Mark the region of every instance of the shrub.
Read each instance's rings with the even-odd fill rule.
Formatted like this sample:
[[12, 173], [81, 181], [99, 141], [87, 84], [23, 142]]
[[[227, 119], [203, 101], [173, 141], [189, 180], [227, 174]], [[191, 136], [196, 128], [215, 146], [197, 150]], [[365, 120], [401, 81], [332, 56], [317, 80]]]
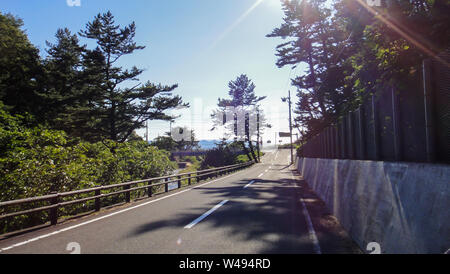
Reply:
[[[143, 141], [133, 141], [119, 144], [109, 141], [102, 143], [92, 143], [69, 140], [64, 131], [50, 130], [42, 126], [36, 126], [28, 127], [28, 122], [23, 116], [11, 116], [0, 102], [0, 201], [5, 201], [44, 195], [54, 192], [63, 192], [88, 188], [94, 186], [115, 184], [133, 180], [163, 176], [175, 169], [175, 164], [169, 160], [168, 153], [148, 144]], [[0, 222], [0, 233], [19, 228], [39, 224], [45, 222], [47, 217], [47, 211], [29, 216], [20, 216], [10, 220]], [[69, 207], [61, 210], [61, 215], [72, 215], [91, 209], [92, 202], [82, 204]], [[0, 208], [0, 214], [6, 211], [25, 209], [34, 205], [30, 204], [21, 208]], [[117, 198], [107, 198], [112, 201]]]

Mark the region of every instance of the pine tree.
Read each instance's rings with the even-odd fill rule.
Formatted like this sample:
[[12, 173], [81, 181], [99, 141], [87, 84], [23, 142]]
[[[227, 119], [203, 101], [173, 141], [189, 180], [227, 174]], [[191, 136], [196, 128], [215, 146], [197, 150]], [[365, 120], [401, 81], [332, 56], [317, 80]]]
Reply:
[[[217, 113], [227, 113], [227, 108], [231, 107], [234, 108], [234, 115], [245, 118], [245, 131], [244, 133], [245, 141], [239, 141], [244, 151], [250, 160], [259, 161], [259, 155], [256, 157], [255, 149], [252, 142], [252, 137], [257, 135], [256, 129], [257, 127], [251, 127], [250, 124], [251, 120], [256, 122], [257, 113], [255, 111], [251, 112], [251, 110], [256, 110], [260, 102], [267, 97], [260, 97], [256, 96], [255, 91], [256, 86], [245, 74], [241, 74], [234, 81], [230, 81], [228, 85], [230, 99], [219, 99], [218, 105], [219, 109], [212, 115], [217, 118]], [[234, 123], [228, 123], [228, 131], [235, 132]], [[224, 122], [220, 118], [214, 122], [217, 126]], [[260, 115], [261, 121], [265, 121], [263, 115]], [[249, 152], [245, 143], [247, 141]], [[263, 129], [263, 123], [261, 123], [261, 129]], [[237, 131], [235, 135], [239, 134]], [[253, 130], [249, 129], [253, 128]]]
[[144, 71], [134, 66], [130, 69], [124, 69], [116, 65], [120, 58], [145, 48], [144, 46], [138, 46], [134, 41], [136, 27], [134, 22], [122, 28], [114, 23], [114, 17], [110, 12], [96, 15], [93, 21], [88, 23], [85, 30], [80, 31], [79, 35], [86, 38], [95, 40], [98, 47], [84, 55], [85, 70], [91, 72], [90, 76], [98, 81], [87, 88], [90, 100], [91, 112], [94, 116], [92, 123], [92, 136], [101, 139], [110, 139], [114, 141], [123, 142], [137, 129], [142, 128], [147, 120], [171, 120], [175, 118], [167, 114], [166, 111], [180, 106], [189, 106], [182, 102], [181, 96], [172, 96], [172, 92], [178, 85], [165, 86], [148, 82], [144, 84], [140, 83], [135, 83], [129, 87], [124, 87], [126, 82], [138, 82], [138, 76]]
[[67, 28], [63, 29], [59, 29], [56, 34], [56, 45], [47, 41], [47, 50], [48, 56], [44, 62], [46, 73], [46, 82], [44, 91], [39, 95], [45, 99], [47, 111], [45, 114], [47, 121], [52, 128], [63, 130], [67, 132], [70, 136], [85, 137], [91, 125], [88, 121], [92, 117], [89, 112], [89, 108], [88, 104], [90, 100], [88, 90], [89, 84], [96, 83], [90, 79], [91, 72], [85, 71], [84, 57], [88, 52], [85, 45], [80, 46], [77, 35], [73, 34]]
[[298, 115], [295, 119], [296, 123], [306, 127], [310, 134], [314, 134], [329, 124], [339, 113], [343, 112], [343, 105], [352, 97], [352, 89], [345, 84], [345, 73], [351, 70], [351, 65], [346, 61], [349, 51], [345, 44], [348, 34], [342, 29], [338, 18], [333, 17], [331, 10], [325, 5], [325, 0], [313, 0], [307, 1], [285, 0], [283, 4], [283, 10], [285, 14], [284, 21], [280, 27], [273, 30], [267, 37], [277, 37], [290, 40], [277, 46], [278, 67], [290, 66], [294, 69], [305, 64], [307, 69], [300, 75], [292, 79], [292, 85], [296, 87], [299, 99], [294, 112]]

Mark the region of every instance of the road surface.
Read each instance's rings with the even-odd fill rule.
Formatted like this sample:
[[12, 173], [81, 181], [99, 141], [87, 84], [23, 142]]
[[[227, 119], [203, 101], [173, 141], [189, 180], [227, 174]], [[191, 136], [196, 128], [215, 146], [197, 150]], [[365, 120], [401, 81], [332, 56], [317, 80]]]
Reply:
[[218, 179], [151, 198], [122, 207], [116, 208], [21, 235], [0, 240], [0, 254], [7, 254], [11, 253], [68, 254], [72, 251], [88, 254], [136, 253], [141, 254], [269, 254], [280, 253], [284, 254], [337, 253], [361, 253], [360, 249], [348, 236], [333, 216], [328, 213], [323, 202], [311, 191], [289, 164], [289, 150], [269, 151], [260, 164]]

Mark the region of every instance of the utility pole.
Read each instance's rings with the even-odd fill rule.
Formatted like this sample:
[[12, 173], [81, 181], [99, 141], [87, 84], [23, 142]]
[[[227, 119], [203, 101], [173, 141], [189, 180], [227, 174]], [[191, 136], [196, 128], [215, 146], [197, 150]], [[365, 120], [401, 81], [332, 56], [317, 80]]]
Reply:
[[293, 146], [292, 129], [292, 121], [291, 104], [291, 93], [289, 89], [288, 94], [288, 98], [282, 98], [282, 101], [285, 102], [287, 101], [289, 106], [289, 123], [290, 137], [290, 141], [291, 159], [291, 165], [294, 164]]
[[291, 105], [291, 94], [289, 89], [289, 95], [288, 99], [289, 105], [289, 120], [290, 136], [290, 140], [291, 146], [290, 144], [291, 154], [291, 165], [295, 164], [294, 163], [293, 147], [292, 130], [292, 122]]
[[257, 108], [257, 151], [258, 155], [257, 156], [259, 162], [260, 160], [260, 115], [259, 108]]

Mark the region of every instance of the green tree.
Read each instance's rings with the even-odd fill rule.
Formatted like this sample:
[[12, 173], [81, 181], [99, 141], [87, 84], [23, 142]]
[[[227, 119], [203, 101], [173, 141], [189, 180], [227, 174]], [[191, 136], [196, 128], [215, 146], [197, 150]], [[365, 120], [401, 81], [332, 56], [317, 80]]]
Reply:
[[383, 1], [383, 6], [371, 10], [353, 1], [343, 0], [336, 5], [337, 15], [343, 20], [345, 28], [353, 34], [349, 42], [352, 46], [353, 53], [349, 60], [354, 72], [348, 76], [348, 83], [361, 98], [370, 94], [374, 91], [390, 85], [395, 85], [398, 89], [407, 92], [409, 83], [414, 79], [419, 77], [417, 67], [424, 58], [435, 58], [436, 55], [450, 46], [450, 19], [448, 15], [450, 11], [450, 2], [446, 0], [429, 1], [425, 0], [412, 1], [390, 0]]
[[36, 92], [40, 88], [40, 84], [43, 72], [38, 49], [31, 44], [25, 32], [21, 29], [24, 21], [9, 14], [4, 15], [0, 12], [0, 99], [5, 105], [9, 106], [13, 113], [23, 113], [27, 112], [35, 114], [43, 110], [43, 104]]
[[339, 17], [334, 17], [325, 0], [315, 0], [305, 1], [287, 0], [282, 3], [285, 16], [282, 25], [266, 36], [271, 37], [277, 37], [288, 40], [277, 47], [277, 67], [292, 66], [292, 69], [299, 67], [307, 67], [304, 72], [292, 79], [292, 85], [296, 87], [299, 100], [294, 111], [297, 115], [295, 119], [296, 123], [307, 128], [312, 136], [326, 126], [344, 111], [345, 103], [352, 99], [352, 89], [345, 82], [345, 78], [352, 68], [346, 61], [350, 52], [345, 42], [349, 34], [342, 29]]
[[159, 149], [169, 151], [169, 152], [175, 150], [176, 144], [172, 137], [168, 136], [158, 136], [158, 137], [154, 139], [151, 143], [151, 145], [158, 147]]
[[97, 73], [98, 82], [90, 89], [95, 120], [92, 129], [99, 139], [109, 139], [120, 142], [124, 142], [131, 135], [134, 130], [144, 127], [146, 120], [171, 120], [176, 117], [169, 115], [165, 111], [181, 106], [189, 106], [182, 102], [181, 96], [172, 96], [172, 92], [178, 85], [165, 86], [148, 82], [144, 84], [136, 83], [130, 87], [125, 87], [126, 81], [138, 82], [138, 76], [144, 71], [134, 66], [130, 70], [115, 66], [120, 58], [145, 48], [137, 45], [134, 41], [136, 27], [134, 22], [122, 28], [114, 23], [114, 17], [110, 12], [98, 14], [93, 21], [88, 23], [85, 30], [78, 32], [83, 37], [95, 40], [98, 47], [85, 56], [86, 69]]
[[45, 115], [46, 120], [51, 127], [57, 129], [66, 131], [70, 136], [93, 140], [92, 136], [92, 130], [95, 126], [94, 100], [90, 87], [94, 86], [99, 80], [98, 75], [100, 71], [100, 66], [94, 72], [92, 67], [94, 67], [89, 56], [91, 52], [87, 51], [85, 45], [81, 46], [78, 39], [77, 35], [73, 34], [67, 29], [59, 29], [56, 34], [56, 44], [47, 42], [48, 49], [47, 50], [48, 56], [44, 62], [46, 73], [45, 89], [40, 95], [45, 101], [48, 110]]
[[[224, 114], [229, 117], [234, 115], [236, 118], [241, 117], [245, 122], [245, 132], [242, 133], [244, 136], [244, 140], [239, 141], [248, 158], [258, 162], [259, 160], [255, 152], [252, 137], [257, 136], [256, 125], [258, 113], [256, 111], [261, 101], [267, 97], [260, 97], [256, 96], [255, 91], [256, 85], [244, 74], [240, 74], [234, 81], [230, 81], [228, 85], [229, 89], [228, 93], [230, 97], [229, 99], [223, 99], [219, 98], [218, 105], [218, 109], [212, 115], [214, 124], [217, 126], [223, 125], [223, 120], [220, 113]], [[229, 132], [233, 132], [236, 137], [241, 134], [239, 131], [235, 133], [234, 123], [230, 123], [228, 122], [226, 130]], [[259, 113], [261, 121], [260, 122], [260, 129], [262, 130], [265, 124], [263, 115]], [[233, 113], [229, 114], [230, 108]]]

